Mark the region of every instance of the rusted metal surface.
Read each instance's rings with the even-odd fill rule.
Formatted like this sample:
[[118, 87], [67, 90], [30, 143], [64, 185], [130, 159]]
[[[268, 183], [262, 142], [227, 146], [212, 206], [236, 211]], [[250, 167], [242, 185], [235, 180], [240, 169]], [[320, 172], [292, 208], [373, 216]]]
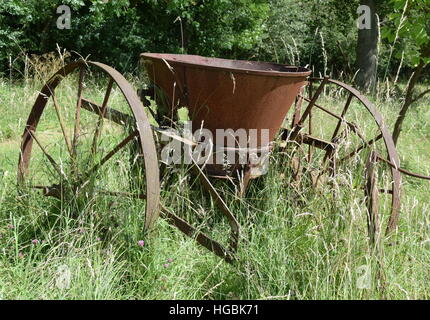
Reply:
[[[171, 106], [179, 105], [188, 107], [190, 117], [193, 123], [193, 130], [203, 127], [208, 129], [215, 135], [217, 129], [245, 129], [270, 130], [270, 142], [275, 138], [284, 119], [299, 91], [304, 85], [307, 78], [311, 73], [308, 69], [253, 61], [241, 61], [213, 58], [207, 58], [199, 56], [150, 53], [146, 53], [141, 56], [147, 71], [152, 82], [163, 90]], [[258, 142], [257, 146], [261, 146]]]
[[[324, 89], [325, 86], [329, 80], [326, 76], [322, 81], [320, 85], [316, 91], [315, 95], [310, 99], [309, 100], [309, 104], [297, 124], [298, 127], [301, 127], [307, 118], [310, 114], [313, 108]], [[302, 97], [300, 97], [304, 99], [306, 98]]]
[[177, 227], [181, 231], [188, 236], [195, 239], [200, 244], [229, 263], [233, 263], [236, 258], [236, 254], [238, 247], [240, 232], [240, 226], [236, 218], [230, 210], [221, 196], [211, 183], [208, 178], [199, 166], [194, 162], [192, 165], [195, 175], [199, 177], [201, 183], [204, 188], [210, 195], [212, 197], [223, 214], [227, 219], [229, 223], [231, 231], [228, 248], [227, 248], [204, 233], [199, 231], [188, 222], [182, 218], [174, 214], [173, 212], [162, 205], [162, 215], [166, 218], [169, 223]]
[[[18, 183], [21, 184], [26, 182], [29, 172], [33, 142], [34, 140], [38, 144], [56, 170], [58, 166], [52, 158], [46, 151], [40, 141], [36, 139], [36, 130], [49, 98], [54, 94], [56, 88], [62, 79], [66, 77], [76, 69], [80, 68], [80, 74], [78, 88], [78, 98], [73, 142], [71, 144], [73, 157], [76, 152], [75, 143], [79, 137], [79, 127], [81, 107], [92, 111], [101, 116], [111, 115], [112, 114], [117, 116], [117, 122], [129, 120], [130, 116], [121, 116], [123, 113], [107, 108], [107, 102], [110, 91], [109, 87], [101, 108], [94, 104], [89, 103], [84, 97], [83, 79], [84, 71], [88, 66], [96, 67], [108, 75], [111, 80], [109, 86], [114, 82], [121, 91], [127, 103], [130, 107], [138, 130], [130, 135], [134, 137], [137, 135], [140, 137], [141, 149], [144, 159], [146, 187], [145, 229], [149, 229], [155, 222], [159, 214], [159, 198], [160, 190], [159, 173], [157, 153], [151, 127], [139, 98], [132, 87], [121, 74], [109, 66], [96, 62], [80, 61], [67, 65], [54, 74], [54, 75], [43, 88], [37, 98], [28, 118], [22, 139], [21, 150], [18, 167]], [[102, 159], [101, 165], [127, 143], [123, 142]], [[49, 186], [46, 193], [58, 194], [58, 192], [50, 192]], [[129, 135], [128, 141], [132, 141]], [[65, 137], [66, 142], [69, 139]]]
[[225, 202], [210, 182], [208, 178], [197, 164], [194, 161], [193, 167], [198, 175], [203, 186], [210, 194], [212, 198], [216, 201], [217, 205], [221, 210], [224, 216], [228, 219], [231, 231], [229, 252], [236, 252], [238, 246], [240, 227], [238, 222], [236, 218], [230, 210]]
[[[331, 142], [320, 139], [316, 137], [313, 137], [307, 134], [298, 133], [294, 138], [294, 142], [295, 141], [300, 144], [304, 144], [315, 147], [320, 149], [329, 151], [335, 149], [335, 144]], [[291, 131], [287, 129], [283, 129], [281, 136], [281, 139], [286, 140], [293, 140], [292, 133]]]
[[222, 245], [218, 242], [212, 239], [203, 233], [199, 231], [185, 220], [171, 212], [169, 209], [162, 205], [161, 204], [162, 209], [161, 214], [168, 222], [178, 228], [182, 232], [186, 235], [192, 238], [195, 238], [197, 242], [223, 259], [228, 263], [232, 263], [235, 261], [235, 257], [234, 252], [229, 251]]
[[[388, 159], [372, 151], [366, 165], [364, 193], [368, 216], [369, 237], [373, 244], [380, 238], [380, 222], [379, 201], [380, 193], [385, 193], [391, 197], [391, 210], [386, 232], [394, 230], [397, 225], [400, 206], [400, 196], [401, 172], [411, 176], [430, 180], [430, 178], [400, 168], [400, 160], [390, 133], [373, 104], [351, 86], [328, 78], [307, 78], [312, 73], [308, 69], [260, 62], [230, 60], [188, 55], [145, 53], [142, 57], [151, 80], [155, 86], [163, 91], [171, 114], [179, 105], [188, 107], [194, 130], [200, 128], [207, 128], [216, 136], [216, 129], [246, 129], [269, 130], [269, 143], [275, 139], [292, 104], [296, 99], [296, 106], [290, 130], [282, 128], [281, 139], [294, 143], [296, 147], [303, 144], [309, 145], [309, 153], [301, 155], [310, 162], [316, 149], [324, 151], [320, 174], [312, 180], [316, 184], [323, 173], [335, 174], [337, 166], [383, 139]], [[157, 151], [153, 135], [154, 131], [167, 134], [163, 129], [150, 125], [143, 106], [131, 85], [115, 70], [101, 63], [78, 61], [64, 67], [51, 78], [39, 94], [28, 119], [22, 141], [18, 170], [18, 182], [23, 184], [28, 176], [33, 140], [38, 145], [52, 167], [63, 180], [68, 180], [55, 160], [48, 152], [37, 137], [36, 130], [48, 100], [51, 96], [69, 154], [74, 166], [79, 136], [81, 108], [99, 115], [90, 152], [97, 153], [97, 144], [104, 118], [124, 126], [135, 123], [137, 128], [109, 152], [96, 164], [80, 176], [86, 179], [95, 172], [135, 138], [139, 136], [145, 167], [146, 193], [136, 194], [121, 192], [103, 191], [108, 195], [146, 200], [145, 230], [153, 226], [160, 212], [168, 222], [229, 263], [234, 263], [240, 236], [240, 226], [238, 221], [201, 167], [194, 162], [192, 166], [202, 185], [214, 200], [229, 224], [231, 232], [228, 246], [223, 245], [197, 229], [160, 203], [160, 187]], [[76, 69], [80, 69], [73, 138], [68, 137], [55, 95], [55, 89], [62, 80]], [[101, 106], [85, 98], [84, 76], [87, 66], [97, 67], [108, 75], [110, 80]], [[346, 121], [345, 116], [350, 109], [353, 98], [358, 100], [374, 118], [380, 134], [367, 141], [356, 124]], [[321, 105], [318, 101], [328, 85], [334, 85], [343, 89], [349, 94], [339, 116]], [[319, 120], [312, 114], [315, 107], [338, 120], [330, 141], [312, 136], [314, 122]], [[361, 139], [362, 143], [342, 158], [336, 159], [339, 139], [347, 134], [340, 130], [342, 125], [346, 125], [348, 129]], [[132, 111], [132, 117], [108, 106], [109, 98], [114, 83], [119, 87]], [[242, 167], [234, 163], [229, 170], [233, 172], [241, 170], [239, 177], [240, 185], [238, 195], [244, 196], [250, 180], [254, 177], [250, 165]], [[392, 179], [391, 190], [378, 189], [378, 161], [389, 165]], [[48, 186], [32, 186], [47, 195], [61, 199], [64, 186], [59, 183]], [[213, 174], [220, 178], [227, 178], [225, 167], [213, 165]], [[193, 147], [196, 141], [187, 141], [176, 135], [170, 136]], [[257, 150], [270, 149], [271, 145], [264, 145], [257, 141]], [[297, 177], [303, 174], [303, 167], [297, 163]], [[313, 93], [312, 84], [320, 81], [319, 87]], [[303, 133], [305, 121], [308, 121], [308, 133]], [[304, 101], [309, 102], [302, 115], [302, 105]], [[309, 97], [305, 97], [304, 90], [309, 85]], [[226, 149], [238, 147], [226, 145]], [[324, 169], [327, 159], [329, 168]], [[158, 90], [149, 89], [154, 93]]]
[[[301, 69], [292, 70], [288, 67], [268, 64], [207, 58], [197, 56], [152, 54], [143, 54], [142, 58], [150, 78], [154, 84], [163, 90], [173, 108], [178, 105], [184, 105], [189, 108], [194, 129], [202, 127], [207, 128], [215, 134], [216, 129], [252, 129], [270, 129], [270, 142], [273, 140], [294, 99], [298, 96], [296, 111], [293, 118], [293, 127], [291, 131], [283, 131], [283, 137], [287, 136], [294, 141], [309, 145], [308, 162], [312, 159], [313, 147], [327, 150], [323, 162], [329, 161], [329, 172], [334, 175], [338, 164], [335, 160], [336, 143], [342, 123], [346, 123], [351, 131], [363, 140], [363, 144], [350, 154], [344, 161], [360, 152], [382, 138], [387, 150], [389, 161], [399, 166], [400, 161], [390, 134], [380, 115], [369, 101], [355, 89], [343, 83], [327, 78], [311, 78], [310, 83], [321, 82], [314, 94], [310, 91], [310, 98], [305, 98], [302, 93], [309, 71]], [[366, 142], [354, 123], [347, 122], [344, 118], [350, 107], [351, 102], [354, 98], [361, 102], [376, 121], [381, 135]], [[312, 136], [312, 110], [314, 106], [339, 120], [332, 137], [332, 141], [326, 141]], [[329, 83], [345, 89], [349, 94], [341, 115], [337, 115], [317, 103], [319, 97]], [[400, 188], [401, 178], [398, 170], [392, 167], [391, 172], [393, 181], [391, 193], [391, 212], [387, 232], [396, 228], [400, 207]], [[305, 120], [309, 120], [309, 134], [300, 134]], [[301, 105], [303, 100], [309, 101], [306, 110], [301, 115]], [[222, 168], [215, 168], [216, 175], [222, 176]], [[289, 72], [282, 72], [281, 68], [287, 68]]]
[[82, 108], [86, 109], [86, 110], [97, 114], [120, 125], [125, 125], [132, 124], [134, 120], [132, 117], [126, 114], [114, 109], [110, 109], [107, 105], [104, 113], [101, 112], [102, 108], [102, 107], [95, 103], [87, 99], [83, 98], [82, 101]]
[[419, 179], [425, 180], [429, 180], [430, 182], [430, 176], [426, 176], [421, 174], [414, 173], [403, 168], [397, 166], [393, 163], [382, 157], [378, 155], [378, 160], [383, 162], [387, 164], [393, 168], [393, 169], [397, 170], [406, 175], [412, 177]]

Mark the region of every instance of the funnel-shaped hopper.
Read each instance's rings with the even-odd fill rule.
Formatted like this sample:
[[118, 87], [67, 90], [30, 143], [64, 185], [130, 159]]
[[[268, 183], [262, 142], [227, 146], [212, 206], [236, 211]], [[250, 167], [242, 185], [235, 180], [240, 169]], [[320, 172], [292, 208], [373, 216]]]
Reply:
[[188, 107], [194, 130], [201, 127], [209, 129], [215, 135], [215, 129], [258, 129], [268, 129], [270, 142], [274, 139], [286, 115], [294, 101], [301, 87], [305, 86], [306, 78], [311, 74], [310, 70], [304, 68], [261, 62], [232, 60], [215, 58], [209, 58], [193, 55], [146, 53], [141, 56], [152, 83], [162, 89], [167, 98], [167, 105], [174, 106], [179, 105]]

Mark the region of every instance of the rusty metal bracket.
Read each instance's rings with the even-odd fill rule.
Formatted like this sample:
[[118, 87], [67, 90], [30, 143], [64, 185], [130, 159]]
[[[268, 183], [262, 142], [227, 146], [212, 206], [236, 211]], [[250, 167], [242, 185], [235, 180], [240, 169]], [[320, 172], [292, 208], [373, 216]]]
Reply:
[[213, 252], [218, 256], [225, 260], [228, 263], [232, 264], [235, 260], [234, 254], [236, 250], [232, 251], [228, 250], [222, 245], [218, 242], [209, 237], [203, 233], [199, 231], [185, 220], [179, 217], [173, 213], [167, 208], [163, 205], [161, 205], [161, 216], [167, 220], [171, 224], [176, 227], [182, 232], [186, 235], [192, 238], [195, 238], [196, 241], [204, 247]]

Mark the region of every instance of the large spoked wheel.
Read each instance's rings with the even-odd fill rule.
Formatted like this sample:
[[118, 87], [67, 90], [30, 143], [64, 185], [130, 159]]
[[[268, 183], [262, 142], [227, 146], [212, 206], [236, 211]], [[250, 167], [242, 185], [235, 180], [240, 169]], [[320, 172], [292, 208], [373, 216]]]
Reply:
[[[109, 66], [97, 62], [79, 61], [65, 66], [50, 79], [39, 94], [29, 116], [23, 135], [18, 170], [18, 183], [26, 191], [60, 199], [64, 202], [93, 203], [107, 198], [126, 197], [138, 201], [139, 207], [145, 210], [144, 230], [150, 229], [158, 217], [160, 187], [157, 154], [152, 130], [143, 106], [132, 87], [121, 74]], [[107, 200], [114, 204], [119, 202], [114, 200]]]
[[[374, 243], [379, 238], [381, 227], [385, 224], [387, 233], [396, 228], [400, 209], [400, 193], [401, 177], [399, 171], [392, 167], [378, 162], [379, 157], [398, 167], [400, 161], [392, 138], [381, 116], [372, 103], [355, 89], [341, 82], [325, 78], [312, 78], [309, 83], [300, 93], [296, 101], [295, 112], [289, 128], [283, 131], [282, 138], [292, 145], [296, 154], [293, 158], [293, 169], [296, 180], [301, 181], [305, 175], [314, 186], [324, 182], [336, 182], [337, 188], [333, 188], [341, 197], [346, 196], [341, 192], [351, 192], [351, 187], [362, 198], [367, 210], [368, 229], [370, 241]], [[339, 181], [340, 177], [347, 177], [346, 181]]]

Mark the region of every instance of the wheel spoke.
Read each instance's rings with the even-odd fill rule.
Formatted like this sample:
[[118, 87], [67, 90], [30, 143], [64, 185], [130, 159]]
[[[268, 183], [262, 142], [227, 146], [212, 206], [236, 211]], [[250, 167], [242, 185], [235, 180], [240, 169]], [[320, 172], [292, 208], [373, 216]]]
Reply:
[[[345, 116], [348, 110], [354, 96], [351, 92], [348, 97], [347, 101], [343, 109], [340, 117], [336, 115], [328, 110], [318, 105], [318, 107], [316, 104], [316, 107], [336, 118], [338, 119], [338, 122], [332, 136], [331, 141], [332, 142], [334, 143], [339, 138], [338, 136], [342, 123], [346, 123], [353, 131], [357, 133], [357, 135], [361, 136], [358, 132], [358, 131], [355, 127], [355, 125], [345, 120]], [[324, 167], [327, 160], [327, 159], [332, 158], [333, 154], [332, 155], [333, 150], [328, 150], [325, 154], [323, 159], [322, 162], [322, 166]]]
[[328, 78], [327, 77], [323, 79], [322, 83], [321, 83], [312, 99], [310, 99], [304, 98], [301, 94], [300, 97], [301, 97], [307, 101], [309, 102], [309, 104], [303, 115], [298, 123], [298, 126], [304, 125], [303, 124], [309, 115], [309, 114], [314, 106], [316, 106], [316, 102], [323, 91], [323, 90], [325, 86], [328, 82]]
[[39, 185], [31, 186], [31, 188], [36, 189], [42, 190], [44, 196], [58, 198], [56, 199], [61, 199], [62, 197], [62, 189], [61, 185], [55, 184], [54, 185], [48, 186], [43, 186]]
[[75, 119], [74, 132], [72, 148], [72, 172], [76, 173], [77, 167], [76, 161], [77, 155], [77, 146], [80, 133], [80, 117], [82, 102], [83, 85], [85, 74], [85, 69], [82, 65], [80, 68], [79, 80], [78, 89], [78, 98], [76, 108]]
[[[313, 133], [313, 129], [312, 114], [312, 110], [310, 110], [309, 114], [308, 129], [309, 135], [312, 135]], [[308, 162], [310, 163], [312, 159], [312, 154], [313, 156], [314, 149], [312, 145], [309, 145], [308, 150]]]
[[83, 175], [83, 180], [87, 179], [91, 176], [102, 166], [118, 152], [125, 146], [133, 139], [139, 135], [139, 132], [140, 131], [136, 130], [123, 140], [108, 153], [99, 163], [94, 166], [87, 172]]
[[312, 109], [312, 108], [317, 105], [315, 104], [321, 94], [322, 93], [325, 86], [328, 82], [328, 77], [325, 77], [316, 91], [315, 95], [310, 99], [305, 98], [301, 93], [299, 93], [298, 98], [306, 101], [309, 102], [309, 103], [303, 114], [296, 124], [292, 129], [291, 138], [294, 140], [299, 133], [302, 128], [304, 123], [306, 120], [308, 116], [310, 116]]
[[127, 192], [120, 192], [104, 190], [100, 190], [99, 192], [103, 194], [110, 195], [110, 196], [125, 197], [145, 200], [147, 196], [145, 195], [147, 194], [135, 194]]
[[319, 149], [326, 150], [333, 150], [336, 146], [331, 142], [304, 134], [299, 133], [295, 138], [294, 140], [290, 137], [292, 137], [292, 132], [287, 129], [282, 129], [281, 139], [287, 142], [287, 143], [290, 142], [294, 141], [296, 143], [301, 144], [303, 143]]
[[[122, 186], [110, 191], [111, 196], [122, 196], [115, 190], [131, 193], [121, 195], [144, 199], [145, 214], [145, 232], [151, 226], [158, 215], [160, 192], [160, 186], [157, 149], [151, 125], [133, 88], [118, 71], [102, 63], [81, 60], [69, 64], [57, 71], [47, 82], [39, 93], [28, 117], [21, 143], [18, 166], [18, 183], [33, 192], [59, 198], [66, 204], [71, 203], [85, 207], [102, 181], [95, 181], [96, 173], [109, 171], [109, 175], [104, 176], [107, 186], [111, 181]], [[102, 71], [107, 77], [104, 98], [98, 105], [85, 99], [90, 73], [88, 69]], [[60, 145], [42, 140], [46, 137], [35, 131], [41, 121], [55, 113], [54, 118], [58, 123], [58, 135], [62, 131], [63, 137], [58, 137]], [[66, 107], [60, 98], [59, 85], [69, 76], [75, 76], [80, 80], [75, 82], [77, 94], [75, 95], [70, 118]], [[135, 176], [124, 175], [124, 166], [107, 167], [107, 161], [124, 160], [124, 165], [128, 167], [126, 161], [135, 159], [139, 157], [139, 166], [143, 171], [137, 182]], [[113, 103], [113, 93], [116, 85], [126, 111], [109, 109], [108, 105]], [[119, 134], [113, 143], [105, 142], [103, 135], [109, 121], [113, 133]], [[54, 109], [46, 108], [51, 96], [54, 101]], [[134, 183], [139, 183], [140, 189], [134, 193]], [[90, 160], [92, 150], [97, 156]], [[68, 156], [62, 163], [62, 155]], [[88, 110], [94, 114], [87, 113], [81, 109]], [[52, 96], [55, 89], [58, 96]], [[112, 188], [104, 187], [107, 191]], [[66, 140], [67, 150], [64, 145]]]
[[332, 137], [332, 141], [336, 138], [337, 134], [338, 134], [343, 121], [345, 115], [348, 110], [351, 103], [352, 99], [354, 96], [351, 92], [350, 94], [342, 112], [341, 116], [341, 120], [339, 120], [336, 127]]
[[[390, 232], [396, 227], [400, 210], [400, 187], [401, 181], [400, 172], [407, 174], [399, 166], [400, 161], [392, 139], [381, 115], [370, 101], [354, 88], [341, 82], [333, 80], [326, 81], [346, 91], [341, 102], [345, 105], [339, 105], [339, 112], [329, 106], [325, 108], [322, 103], [315, 98], [316, 94], [309, 93], [309, 97], [300, 92], [298, 98], [308, 103], [307, 116], [316, 108], [332, 118], [333, 126], [328, 138], [332, 148], [323, 150], [322, 154], [312, 156], [314, 163], [318, 159], [319, 178], [323, 175], [332, 175], [341, 165], [345, 166], [346, 161], [356, 156], [361, 158], [362, 164], [367, 164], [363, 156], [374, 149], [380, 149], [383, 154], [384, 158], [378, 156], [380, 160], [390, 166], [390, 172], [385, 172], [385, 166], [380, 170], [384, 170], [384, 183], [389, 183], [392, 187], [381, 188], [376, 185], [376, 169], [380, 168], [374, 168], [373, 180], [367, 175], [366, 179], [367, 185], [363, 189], [367, 191], [366, 204], [369, 210], [369, 235], [376, 240], [379, 236], [380, 229], [379, 210], [384, 210], [380, 214], [387, 212], [388, 217], [386, 225], [386, 233]], [[352, 108], [355, 101], [363, 111], [367, 111], [376, 123], [377, 127], [372, 136], [367, 134], [368, 130], [363, 130], [355, 123], [347, 120]], [[287, 137], [300, 145], [305, 143], [297, 133], [304, 128], [306, 117], [302, 116], [302, 120], [293, 128], [293, 134]], [[382, 194], [391, 199], [390, 204], [385, 201], [382, 206], [378, 196]], [[320, 130], [331, 127], [331, 123], [322, 122]], [[311, 78], [308, 83], [311, 84], [313, 80], [321, 82], [325, 78]], [[303, 156], [303, 160], [309, 160], [310, 156]], [[282, 138], [286, 138], [287, 132], [283, 132]], [[352, 114], [349, 119], [354, 119]], [[308, 90], [312, 90], [309, 84]]]
[[[106, 105], [105, 110], [104, 118], [112, 121], [122, 126], [133, 123], [134, 121], [133, 117], [129, 116], [129, 115], [108, 107]], [[101, 106], [100, 106], [93, 102], [87, 99], [83, 98], [82, 101], [82, 108], [83, 108], [88, 111], [101, 115]]]
[[366, 144], [366, 140], [362, 133], [360, 131], [358, 127], [355, 123], [348, 123], [348, 126], [351, 130], [352, 131]]
[[376, 185], [378, 184], [376, 171], [377, 159], [377, 154], [373, 151], [366, 165], [366, 177], [365, 192], [366, 204], [368, 211], [368, 230], [370, 241], [371, 246], [379, 246], [380, 228], [379, 200], [379, 190]]
[[99, 138], [101, 130], [103, 123], [103, 118], [105, 117], [107, 105], [112, 89], [113, 85], [114, 82], [112, 78], [110, 78], [109, 82], [101, 108], [99, 111], [99, 117], [97, 122], [95, 131], [92, 144], [91, 153], [94, 159], [95, 155], [97, 151], [97, 142]]
[[303, 101], [303, 98], [300, 96], [303, 95], [303, 89], [304, 91], [303, 87], [300, 91], [300, 92], [295, 105], [295, 111], [293, 116], [292, 127], [295, 127], [299, 122], [301, 114], [301, 110]]
[[72, 145], [70, 140], [67, 134], [66, 128], [62, 117], [61, 115], [60, 108], [54, 91], [52, 95], [55, 110], [56, 112], [57, 118], [60, 124], [63, 135], [69, 153], [72, 157], [73, 152], [72, 151]]
[[339, 159], [339, 163], [341, 163], [349, 159], [362, 150], [370, 146], [378, 141], [383, 138], [383, 135], [381, 134], [376, 137], [364, 143], [359, 147], [340, 160]]
[[27, 130], [27, 131], [31, 136], [39, 147], [43, 153], [45, 155], [52, 166], [59, 175], [67, 180], [67, 178], [64, 173], [61, 169], [60, 167], [55, 161], [51, 155], [47, 152], [45, 147], [41, 144], [39, 140], [36, 136], [35, 133], [28, 129]]
[[393, 169], [411, 177], [412, 177], [425, 180], [430, 180], [430, 176], [427, 176], [419, 174], [413, 173], [400, 167], [396, 165], [392, 162], [382, 157], [378, 156], [378, 159], [382, 161], [388, 165]]
[[[314, 103], [314, 106], [319, 109], [342, 122], [343, 122], [351, 126], [354, 126], [354, 124], [345, 120], [343, 117], [339, 116], [336, 114], [327, 109], [316, 103]], [[305, 101], [310, 102], [311, 100], [307, 98], [302, 96], [302, 97]]]

